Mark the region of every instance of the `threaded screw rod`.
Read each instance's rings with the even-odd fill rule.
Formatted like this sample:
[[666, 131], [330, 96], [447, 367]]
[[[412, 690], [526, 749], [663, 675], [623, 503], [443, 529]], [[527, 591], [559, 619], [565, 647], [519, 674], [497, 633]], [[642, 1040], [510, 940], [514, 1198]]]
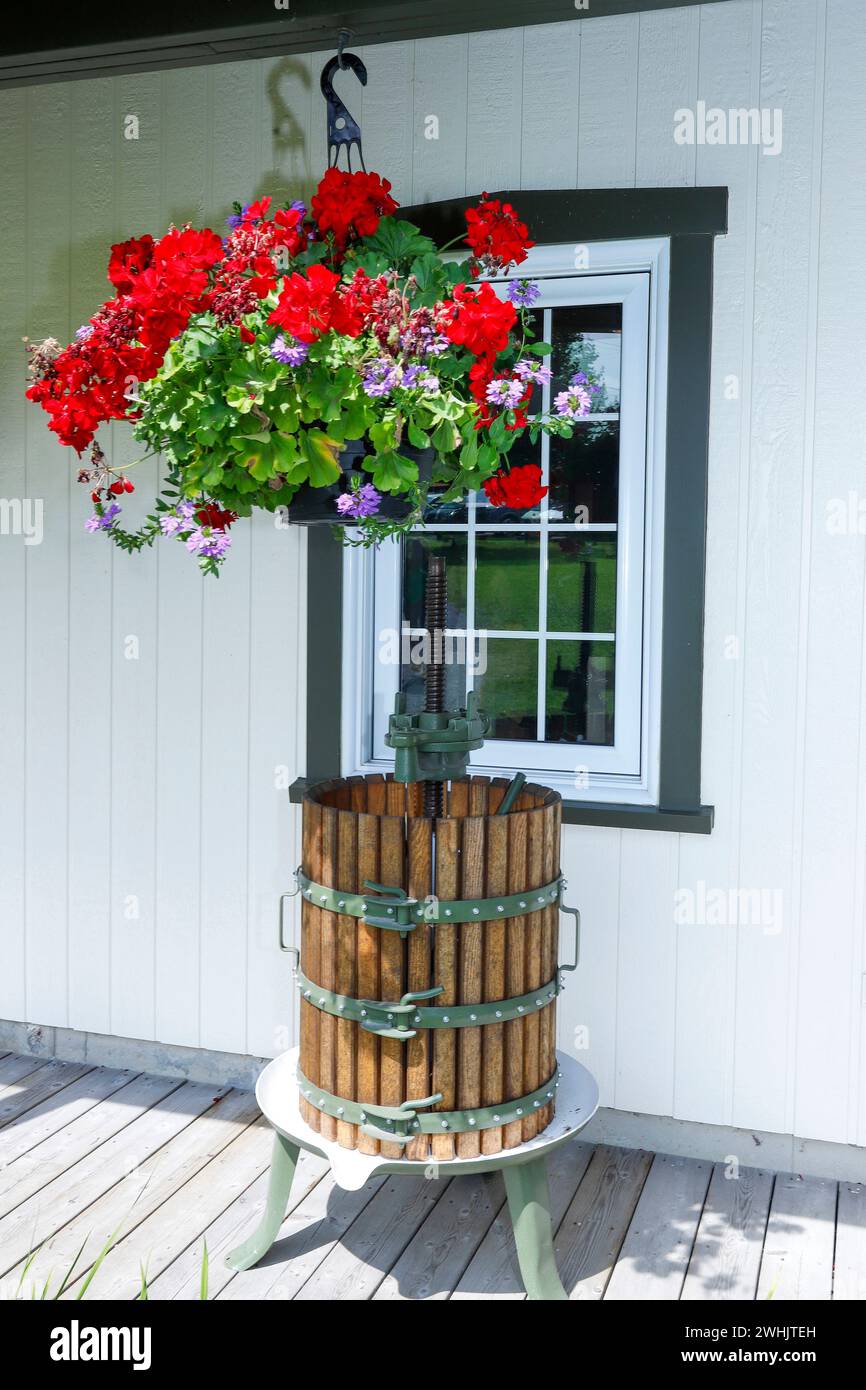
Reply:
[[[429, 641], [428, 658], [425, 669], [425, 713], [441, 713], [445, 706], [445, 689], [444, 640], [446, 620], [447, 590], [446, 570], [444, 556], [431, 555], [429, 559], [425, 590], [425, 620]], [[429, 781], [424, 783], [424, 816], [432, 818], [442, 817], [444, 808], [444, 783]]]

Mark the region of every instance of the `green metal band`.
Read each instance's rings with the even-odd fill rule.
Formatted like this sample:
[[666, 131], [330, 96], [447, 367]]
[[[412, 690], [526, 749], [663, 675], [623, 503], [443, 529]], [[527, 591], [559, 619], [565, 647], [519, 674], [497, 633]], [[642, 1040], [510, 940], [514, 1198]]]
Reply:
[[412, 930], [420, 922], [444, 925], [512, 918], [543, 910], [558, 902], [564, 885], [561, 875], [541, 887], [518, 893], [493, 897], [452, 900], [431, 899], [425, 902], [408, 897], [404, 890], [368, 882], [369, 894], [351, 894], [316, 883], [298, 868], [296, 878], [303, 897], [315, 906], [324, 910], [364, 919], [368, 925], [404, 932]]
[[442, 992], [442, 985], [423, 992], [405, 994], [398, 1003], [354, 998], [318, 986], [297, 969], [296, 980], [305, 1000], [322, 1011], [360, 1024], [362, 1028], [377, 1035], [404, 1041], [416, 1036], [416, 1029], [463, 1028], [511, 1021], [537, 1012], [555, 999], [561, 988], [559, 970], [553, 979], [526, 994], [498, 1001], [439, 1007], [424, 1007], [417, 1002], [422, 999], [433, 998]]
[[405, 1145], [420, 1134], [460, 1133], [486, 1129], [510, 1123], [541, 1108], [553, 1099], [559, 1080], [558, 1070], [541, 1086], [525, 1096], [512, 1100], [505, 1100], [496, 1105], [455, 1111], [440, 1111], [424, 1114], [419, 1111], [441, 1101], [441, 1094], [418, 1100], [407, 1100], [399, 1106], [392, 1107], [354, 1101], [335, 1096], [310, 1082], [298, 1067], [297, 1078], [302, 1096], [315, 1108], [332, 1117], [360, 1126], [362, 1132], [377, 1140]]

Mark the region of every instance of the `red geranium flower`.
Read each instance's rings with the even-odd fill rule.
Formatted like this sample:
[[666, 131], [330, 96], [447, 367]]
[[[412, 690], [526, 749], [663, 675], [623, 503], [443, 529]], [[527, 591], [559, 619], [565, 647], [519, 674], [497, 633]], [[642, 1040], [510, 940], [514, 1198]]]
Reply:
[[491, 285], [485, 281], [476, 291], [461, 285], [455, 287], [452, 297], [454, 305], [452, 321], [445, 328], [446, 335], [452, 342], [466, 347], [473, 355], [493, 358], [507, 347], [509, 334], [517, 318], [516, 310], [512, 302], [499, 299]]
[[233, 523], [238, 519], [238, 515], [230, 510], [221, 508], [217, 503], [212, 502], [204, 505], [194, 513], [201, 526], [209, 526], [214, 529], [228, 530]]
[[535, 244], [528, 236], [528, 228], [518, 217], [512, 205], [496, 199], [490, 200], [485, 192], [478, 207], [468, 209], [465, 214], [468, 230], [466, 239], [478, 261], [486, 271], [498, 270], [510, 264], [517, 264], [525, 260], [528, 250]]
[[112, 245], [108, 269], [108, 278], [120, 294], [126, 294], [133, 288], [136, 278], [149, 265], [152, 258], [154, 243], [153, 237], [147, 234], [140, 238], [132, 238], [124, 242]]
[[538, 504], [549, 489], [541, 486], [541, 468], [534, 464], [513, 466], [507, 473], [499, 472], [484, 482], [483, 487], [486, 495], [491, 504], [496, 507], [504, 506], [517, 510], [525, 510]]
[[390, 195], [391, 183], [374, 173], [367, 174], [359, 171], [352, 173], [329, 167], [310, 203], [320, 234], [332, 233], [338, 249], [343, 250], [350, 239], [373, 235], [381, 218], [394, 212], [399, 205]]
[[358, 336], [362, 327], [362, 319], [359, 307], [350, 291], [342, 295], [338, 292], [339, 277], [320, 264], [314, 264], [308, 268], [306, 275], [295, 272], [284, 281], [278, 304], [269, 317], [268, 322], [279, 325], [300, 341], [310, 344], [331, 330], [353, 337]]

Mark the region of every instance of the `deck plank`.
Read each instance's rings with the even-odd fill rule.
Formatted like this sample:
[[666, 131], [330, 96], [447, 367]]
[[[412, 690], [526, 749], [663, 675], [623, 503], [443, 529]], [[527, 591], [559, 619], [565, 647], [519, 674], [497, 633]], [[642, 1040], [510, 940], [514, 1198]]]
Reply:
[[655, 1155], [604, 1296], [606, 1300], [677, 1300], [680, 1295], [712, 1172], [712, 1165], [708, 1162], [666, 1155]]
[[[88, 1155], [124, 1130], [146, 1113], [163, 1102], [183, 1084], [178, 1080], [141, 1075], [39, 1142], [22, 1159], [10, 1162], [0, 1185], [0, 1218], [6, 1216], [28, 1199], [45, 1190], [45, 1202], [50, 1203], [61, 1189], [48, 1187]], [[3, 1237], [4, 1225], [0, 1219], [0, 1243]], [[0, 1136], [5, 1143], [11, 1131]], [[5, 1158], [5, 1152], [0, 1146], [0, 1157]]]
[[15, 1054], [11, 1054], [0, 1062], [0, 1101], [7, 1099], [7, 1092], [12, 1088], [18, 1088], [21, 1082], [32, 1076], [48, 1064], [48, 1059], [43, 1059]]
[[99, 1067], [91, 1070], [65, 1088], [62, 1093], [48, 1097], [5, 1127], [0, 1136], [0, 1161], [6, 1168], [52, 1135], [64, 1128], [131, 1082], [139, 1074], [126, 1070], [115, 1070]]
[[36, 1072], [30, 1075], [17, 1086], [0, 1095], [0, 1129], [12, 1124], [15, 1120], [62, 1091], [76, 1081], [92, 1072], [93, 1066], [86, 1064], [73, 1064], [52, 1060]]
[[866, 1184], [842, 1182], [839, 1186], [837, 1214], [833, 1290], [833, 1300], [866, 1300]]
[[557, 1263], [561, 1278], [571, 1301], [602, 1299], [652, 1163], [652, 1155], [643, 1151], [598, 1146], [560, 1225], [555, 1242]]
[[372, 1298], [382, 1281], [404, 1250], [430, 1211], [448, 1190], [449, 1183], [434, 1179], [391, 1176], [350, 1226], [340, 1243], [336, 1245], [295, 1295], [296, 1300], [360, 1300]]
[[[202, 1253], [206, 1240], [209, 1260], [209, 1298], [213, 1299], [235, 1277], [235, 1273], [225, 1262], [225, 1256], [239, 1245], [258, 1225], [267, 1199], [269, 1171], [265, 1171], [234, 1199], [201, 1233], [201, 1237], [195, 1240], [154, 1278], [149, 1287], [150, 1301], [199, 1299]], [[286, 1214], [294, 1211], [329, 1171], [326, 1159], [308, 1151], [300, 1151]]]
[[476, 1174], [451, 1183], [374, 1294], [375, 1300], [408, 1300], [445, 1299], [461, 1277], [505, 1201], [504, 1185], [499, 1174]]
[[726, 1177], [726, 1165], [716, 1163], [681, 1296], [686, 1301], [733, 1300], [753, 1300], [756, 1294], [765, 1234], [773, 1189], [773, 1174], [755, 1168], [741, 1168], [737, 1177]]
[[788, 1174], [776, 1177], [765, 1239], [757, 1292], [758, 1300], [771, 1299], [776, 1301], [814, 1299], [823, 1301], [831, 1299], [832, 1287], [837, 1184], [827, 1180]]
[[[260, 1116], [184, 1183], [178, 1184], [150, 1214], [116, 1244], [111, 1260], [103, 1263], [91, 1282], [87, 1297], [106, 1300], [133, 1299], [140, 1293], [142, 1267], [149, 1283], [194, 1242], [201, 1248], [200, 1236], [213, 1220], [259, 1177], [268, 1171], [272, 1147], [272, 1131], [264, 1117]], [[74, 1298], [79, 1291], [77, 1284], [72, 1284], [68, 1296]]]
[[114, 1236], [116, 1262], [123, 1265], [123, 1242], [166, 1201], [179, 1191], [258, 1118], [259, 1110], [251, 1093], [231, 1090], [217, 1104], [213, 1104], [143, 1159], [135, 1157], [127, 1172], [84, 1210], [54, 1233], [38, 1255], [28, 1275], [38, 1280], [50, 1271], [65, 1268], [83, 1246], [76, 1279], [87, 1270], [109, 1237]]
[[[503, 1205], [452, 1294], [452, 1298], [459, 1300], [481, 1298], [525, 1299], [525, 1294], [519, 1272], [510, 1218], [507, 1208]], [[548, 1160], [548, 1172], [552, 1226], [557, 1230], [588, 1167], [593, 1153], [593, 1146], [576, 1141], [563, 1144], [553, 1151]]]
[[[35, 1280], [45, 1267], [55, 1268], [66, 1253], [74, 1256], [76, 1235], [92, 1231], [98, 1250], [115, 1228], [119, 1218], [127, 1213], [142, 1195], [142, 1187], [149, 1198], [150, 1192], [145, 1185], [167, 1145], [215, 1107], [215, 1089], [186, 1082], [99, 1147], [95, 1149], [0, 1221], [0, 1273], [8, 1273], [37, 1246], [44, 1246], [34, 1262], [32, 1275]], [[79, 1220], [87, 1212], [86, 1222]], [[110, 1203], [104, 1200], [113, 1193]]]
[[313, 1275], [385, 1183], [385, 1177], [371, 1180], [360, 1190], [352, 1192], [337, 1188], [329, 1172], [286, 1219], [272, 1249], [255, 1268], [235, 1275], [217, 1297], [230, 1300], [288, 1300], [294, 1298], [298, 1291]]

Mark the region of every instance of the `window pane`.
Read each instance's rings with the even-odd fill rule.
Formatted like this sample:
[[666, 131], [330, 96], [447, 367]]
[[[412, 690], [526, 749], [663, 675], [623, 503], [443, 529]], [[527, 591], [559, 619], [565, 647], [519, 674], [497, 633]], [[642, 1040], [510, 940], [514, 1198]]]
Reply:
[[535, 740], [537, 736], [537, 677], [538, 645], [536, 640], [495, 638], [479, 641], [477, 673], [474, 680], [480, 707], [491, 721], [488, 739]]
[[466, 627], [466, 593], [467, 539], [465, 534], [429, 531], [406, 536], [403, 543], [403, 621], [413, 628], [424, 628], [424, 596], [427, 572], [427, 559], [430, 554], [442, 555], [446, 562], [447, 592], [446, 627], [459, 629]]
[[616, 537], [612, 535], [593, 535], [552, 532], [549, 538], [548, 567], [548, 605], [547, 626], [550, 631], [592, 632], [613, 632], [615, 628], [616, 604]]
[[550, 437], [550, 488], [548, 500], [550, 520], [580, 523], [616, 523], [618, 509], [619, 426], [616, 421], [577, 423], [571, 439]]
[[622, 304], [614, 304], [566, 306], [554, 309], [552, 315], [552, 342], [553, 396], [565, 389], [571, 376], [584, 371], [601, 390], [593, 395], [593, 408], [595, 412], [619, 410], [622, 324]]
[[539, 536], [517, 532], [504, 534], [479, 533], [476, 540], [475, 627], [479, 629], [510, 629], [536, 631], [538, 627], [539, 555]]
[[441, 499], [447, 489], [440, 488], [430, 490], [423, 513], [424, 520], [429, 524], [442, 523], [454, 524], [459, 523], [465, 524], [468, 519], [467, 501], [465, 497], [454, 499], [444, 503]]
[[614, 644], [610, 642], [559, 641], [547, 643], [546, 702], [545, 741], [568, 743], [614, 744]]

